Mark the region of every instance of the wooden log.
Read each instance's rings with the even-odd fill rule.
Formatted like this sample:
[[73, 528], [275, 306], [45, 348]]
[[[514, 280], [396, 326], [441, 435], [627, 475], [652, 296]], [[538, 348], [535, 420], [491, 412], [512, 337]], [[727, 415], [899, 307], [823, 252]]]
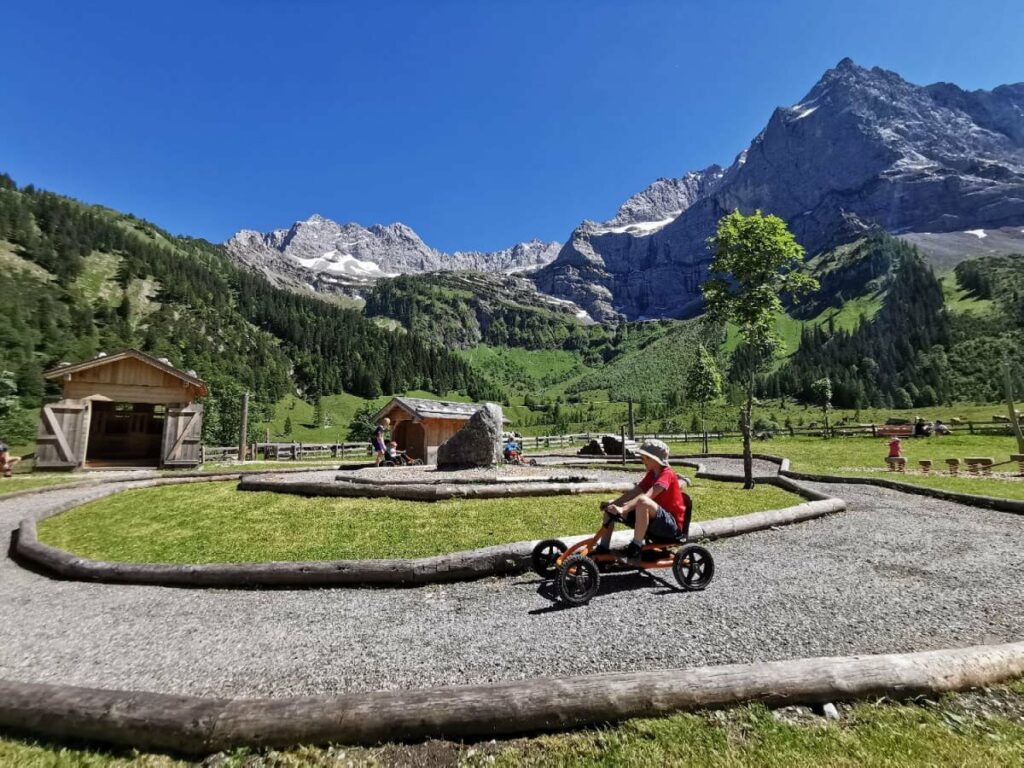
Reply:
[[[68, 579], [97, 582], [166, 585], [189, 587], [248, 588], [263, 586], [340, 586], [363, 585], [402, 586], [469, 580], [492, 576], [513, 575], [527, 571], [535, 541], [518, 542], [419, 559], [359, 560], [178, 565], [172, 564], [113, 563], [86, 559], [39, 541], [34, 519], [21, 522], [16, 543], [17, 554], [34, 564]], [[807, 520], [846, 509], [843, 500], [827, 498], [787, 508], [692, 524], [690, 534], [693, 540], [724, 538]], [[562, 539], [569, 545], [586, 537], [575, 536]], [[75, 507], [76, 503], [67, 505], [63, 511]]]
[[593, 493], [615, 492], [619, 493], [631, 489], [635, 484], [628, 482], [606, 482], [558, 483], [536, 482], [480, 484], [417, 484], [386, 486], [378, 486], [348, 482], [344, 479], [331, 483], [306, 482], [296, 483], [257, 478], [243, 477], [239, 484], [239, 491], [267, 491], [306, 496], [327, 496], [357, 498], [389, 498], [412, 501], [436, 501], [456, 498], [465, 499], [509, 498], [514, 497], [536, 497]]
[[896, 699], [986, 686], [1024, 674], [1024, 642], [902, 654], [816, 658], [640, 672], [595, 674], [566, 678], [539, 678], [481, 685], [270, 699], [205, 698], [8, 681], [0, 681], [0, 726], [50, 737], [92, 740], [144, 749], [171, 750], [196, 756], [243, 747], [285, 747], [297, 744], [362, 744], [442, 738], [454, 739], [503, 736], [554, 730], [754, 702], [769, 706], [810, 705], [883, 696]]

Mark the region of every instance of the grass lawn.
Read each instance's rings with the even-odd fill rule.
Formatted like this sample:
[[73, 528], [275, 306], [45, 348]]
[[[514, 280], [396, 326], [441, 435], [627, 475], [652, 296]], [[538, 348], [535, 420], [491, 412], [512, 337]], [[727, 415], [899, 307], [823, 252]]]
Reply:
[[[490, 743], [466, 744], [434, 741], [408, 745], [390, 744], [374, 747], [297, 748], [259, 752], [244, 749], [218, 756], [208, 764], [228, 768], [256, 765], [278, 768], [401, 765], [516, 766], [640, 766], [689, 765], [716, 768], [829, 766], [833, 768], [955, 766], [991, 768], [1024, 764], [1024, 686], [1018, 683], [983, 694], [954, 695], [922, 704], [860, 703], [844, 708], [842, 720], [832, 723], [810, 715], [780, 719], [759, 704], [719, 711], [630, 720], [614, 726]], [[191, 764], [160, 755], [61, 746], [10, 737], [0, 739], [0, 765], [27, 768], [182, 768]]]
[[[754, 442], [754, 451], [789, 458], [793, 470], [848, 476], [880, 477], [954, 491], [1024, 500], [1024, 481], [998, 478], [977, 478], [964, 475], [952, 477], [947, 474], [935, 474], [936, 470], [945, 473], [944, 459], [972, 456], [991, 457], [997, 462], [1007, 461], [1011, 453], [1017, 451], [1014, 437], [998, 435], [974, 435], [958, 433], [954, 435], [903, 439], [903, 455], [907, 457], [908, 474], [904, 475], [885, 471], [884, 458], [887, 454], [887, 438], [841, 437], [826, 440], [810, 437], [777, 437], [771, 440]], [[739, 439], [711, 440], [710, 447], [712, 453], [738, 453], [742, 451], [742, 443]], [[697, 452], [696, 443], [672, 444], [672, 456], [679, 457]], [[920, 459], [932, 459], [934, 473], [926, 476], [917, 473]], [[996, 468], [996, 472], [1017, 472], [1016, 463]]]
[[[40, 523], [39, 534], [42, 541], [89, 558], [112, 561], [182, 563], [243, 562], [422, 557], [497, 544], [590, 532], [599, 524], [598, 502], [610, 495], [594, 495], [427, 502], [415, 502], [380, 499], [310, 498], [265, 492], [239, 492], [234, 481], [138, 489], [99, 500]], [[770, 486], [760, 486], [753, 492], [743, 492], [737, 484], [702, 481], [691, 491], [695, 505], [694, 520], [704, 520], [790, 506], [801, 501], [797, 496]]]
[[52, 486], [64, 485], [72, 483], [86, 481], [90, 477], [80, 474], [74, 474], [66, 473], [15, 473], [12, 478], [0, 478], [0, 499], [6, 494], [19, 491]]

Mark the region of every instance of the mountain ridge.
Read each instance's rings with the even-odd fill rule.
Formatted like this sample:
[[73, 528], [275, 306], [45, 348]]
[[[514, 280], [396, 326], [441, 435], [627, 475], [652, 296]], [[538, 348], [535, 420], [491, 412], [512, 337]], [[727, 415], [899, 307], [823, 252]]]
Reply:
[[429, 247], [412, 228], [400, 222], [387, 225], [376, 224], [366, 227], [356, 223], [341, 224], [319, 214], [314, 214], [305, 220], [294, 222], [291, 226], [262, 233], [255, 230], [240, 230], [225, 243], [226, 251], [240, 263], [264, 275], [276, 285], [302, 290], [306, 289], [361, 298], [377, 280], [402, 274], [467, 270], [513, 273], [540, 267], [554, 259], [560, 247], [559, 243], [535, 239], [493, 252], [459, 251], [449, 254]]
[[783, 217], [811, 255], [879, 228], [894, 234], [994, 229], [1024, 223], [1024, 84], [1001, 86], [991, 91], [965, 91], [951, 84], [913, 85], [895, 73], [877, 67], [867, 70], [847, 58], [825, 73], [796, 105], [776, 108], [765, 126], [712, 187], [692, 201], [677, 217], [651, 232], [608, 229], [585, 222], [576, 228], [554, 262], [540, 269], [535, 279], [541, 291], [575, 301], [597, 319], [691, 316], [702, 304], [700, 289], [712, 257], [707, 242], [719, 217], [736, 208], [747, 214], [757, 209]]

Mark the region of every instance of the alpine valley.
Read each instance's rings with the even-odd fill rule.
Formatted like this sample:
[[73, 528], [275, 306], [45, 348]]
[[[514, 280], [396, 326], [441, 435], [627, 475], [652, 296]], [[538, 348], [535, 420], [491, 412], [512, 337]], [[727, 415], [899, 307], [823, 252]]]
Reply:
[[[654, 427], [679, 426], [693, 413], [680, 391], [695, 342], [703, 340], [725, 370], [737, 341], [733, 330], [703, 320], [701, 290], [712, 256], [707, 242], [721, 216], [731, 211], [773, 213], [783, 218], [808, 253], [808, 267], [820, 281], [820, 291], [778, 321], [787, 348], [759, 386], [764, 403], [808, 402], [814, 380], [831, 376], [838, 408], [926, 407], [954, 401], [999, 399], [1001, 386], [992, 373], [1007, 343], [1019, 348], [1024, 338], [1024, 136], [1024, 83], [971, 92], [947, 83], [918, 86], [885, 69], [866, 69], [845, 58], [792, 106], [780, 107], [733, 163], [662, 178], [625, 200], [612, 219], [579, 223], [563, 244], [530, 240], [499, 251], [445, 253], [430, 247], [407, 225], [340, 223], [318, 215], [271, 232], [240, 231], [223, 245], [177, 236], [134, 217], [0, 178], [0, 296], [11, 332], [0, 341], [0, 368], [19, 402], [0, 429], [14, 436], [47, 392], [40, 372], [60, 361], [129, 345], [167, 357], [211, 382], [207, 440], [225, 443], [237, 418], [233, 405], [241, 388], [251, 391], [264, 424], [277, 436], [313, 439], [328, 422], [343, 430], [357, 409], [394, 393], [414, 391], [452, 397], [502, 400], [516, 425], [523, 429], [612, 428], [621, 422], [626, 398], [642, 403], [641, 416]], [[1016, 367], [1012, 378], [1024, 389], [1024, 369]]]

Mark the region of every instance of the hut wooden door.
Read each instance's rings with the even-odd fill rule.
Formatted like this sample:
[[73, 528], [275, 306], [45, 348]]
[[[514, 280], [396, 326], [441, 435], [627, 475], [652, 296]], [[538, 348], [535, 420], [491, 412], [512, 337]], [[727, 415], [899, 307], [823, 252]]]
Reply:
[[37, 441], [35, 464], [36, 469], [76, 469], [83, 465], [86, 457], [91, 409], [91, 401], [85, 400], [66, 399], [55, 403], [45, 404], [42, 409]]
[[201, 433], [203, 406], [198, 404], [190, 404], [184, 407], [168, 406], [166, 411], [162, 450], [162, 466], [197, 466], [201, 461]]

